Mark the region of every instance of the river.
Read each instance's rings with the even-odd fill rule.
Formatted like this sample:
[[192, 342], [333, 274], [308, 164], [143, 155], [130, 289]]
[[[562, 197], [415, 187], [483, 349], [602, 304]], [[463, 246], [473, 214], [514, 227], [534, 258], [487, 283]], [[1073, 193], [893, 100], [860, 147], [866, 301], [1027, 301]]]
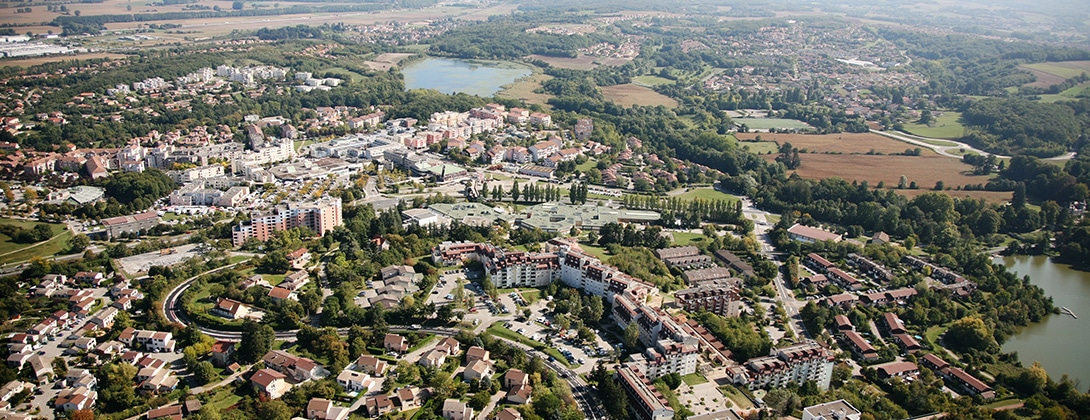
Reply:
[[500, 91], [504, 86], [532, 73], [528, 67], [508, 62], [481, 62], [442, 58], [427, 58], [407, 64], [402, 70], [407, 89], [432, 89], [449, 94], [460, 92], [489, 98]]
[[1029, 275], [1031, 283], [1041, 287], [1047, 295], [1052, 297], [1056, 307], [1067, 307], [1081, 318], [1075, 319], [1065, 314], [1049, 316], [1042, 321], [1023, 328], [1003, 345], [1004, 352], [1017, 351], [1024, 366], [1028, 366], [1038, 360], [1053, 379], [1058, 379], [1064, 374], [1081, 382], [1079, 388], [1085, 391], [1090, 380], [1090, 363], [1086, 362], [1084, 350], [1090, 342], [1090, 327], [1087, 323], [1090, 318], [1090, 273], [1072, 269], [1068, 266], [1051, 262], [1046, 256], [1013, 256], [1002, 258], [1003, 265], [1020, 276]]

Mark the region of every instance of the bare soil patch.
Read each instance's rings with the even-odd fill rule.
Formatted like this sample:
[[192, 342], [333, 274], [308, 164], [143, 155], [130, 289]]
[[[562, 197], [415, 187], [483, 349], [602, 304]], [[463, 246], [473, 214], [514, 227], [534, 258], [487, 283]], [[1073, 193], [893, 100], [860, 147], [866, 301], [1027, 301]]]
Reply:
[[375, 57], [374, 60], [365, 62], [366, 65], [373, 70], [380, 71], [387, 71], [398, 64], [402, 60], [412, 55], [409, 53], [384, 53]]
[[605, 98], [619, 105], [626, 106], [638, 105], [645, 106], [656, 106], [660, 105], [668, 107], [675, 107], [678, 105], [676, 101], [651, 89], [631, 84], [622, 84], [624, 85], [609, 86], [600, 88]]
[[[810, 152], [802, 155], [804, 163], [813, 152], [819, 153], [828, 152], [850, 154], [865, 154], [871, 152], [886, 154], [897, 154], [916, 147], [909, 144], [871, 133], [848, 133], [826, 134], [821, 135], [813, 134], [750, 133], [735, 133], [736, 138], [743, 141], [754, 140], [760, 135], [762, 141], [773, 141], [779, 144], [790, 143], [793, 147]], [[934, 152], [929, 149], [921, 147], [923, 156], [935, 156]]]

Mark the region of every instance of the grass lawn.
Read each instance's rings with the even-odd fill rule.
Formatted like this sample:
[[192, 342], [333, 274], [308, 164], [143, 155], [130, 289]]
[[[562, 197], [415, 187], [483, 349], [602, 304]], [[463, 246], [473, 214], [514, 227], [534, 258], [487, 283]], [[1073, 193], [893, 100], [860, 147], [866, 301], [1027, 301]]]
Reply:
[[232, 256], [228, 259], [229, 263], [230, 264], [234, 264], [249, 260], [254, 257], [237, 255], [238, 256]]
[[576, 166], [576, 170], [582, 172], [586, 172], [593, 168], [595, 168], [597, 164], [597, 161], [593, 159], [589, 159], [583, 163]]
[[591, 255], [596, 257], [600, 260], [605, 261], [610, 255], [607, 250], [603, 247], [595, 245], [591, 245], [588, 243], [580, 242], [580, 247], [586, 252]]
[[905, 124], [904, 129], [908, 132], [920, 136], [927, 137], [952, 139], [959, 138], [964, 135], [964, 127], [959, 121], [961, 114], [958, 112], [945, 112], [940, 116], [930, 125], [915, 123]]
[[670, 84], [675, 82], [672, 80], [656, 76], [645, 75], [643, 76], [638, 76], [633, 78], [633, 81], [636, 83], [649, 86], [653, 86]]
[[743, 149], [755, 154], [763, 154], [776, 153], [779, 151], [779, 147], [777, 143], [769, 141], [745, 141], [738, 143]]
[[938, 346], [938, 342], [940, 334], [945, 333], [946, 327], [938, 326], [933, 326], [928, 329], [925, 333], [925, 337], [928, 341], [934, 347]]
[[774, 128], [778, 129], [782, 128], [787, 129], [803, 129], [812, 128], [807, 124], [797, 120], [777, 118], [736, 118], [731, 120], [738, 125], [745, 124], [750, 130], [766, 130]]
[[704, 235], [700, 234], [685, 232], [670, 232], [674, 239], [674, 244], [678, 246], [691, 245], [697, 242], [701, 242], [705, 239]]
[[984, 408], [991, 409], [1017, 404], [1023, 402], [1021, 399], [1015, 398], [1009, 398], [991, 403], [983, 406]]
[[723, 395], [732, 401], [736, 407], [742, 410], [752, 409], [754, 404], [740, 391], [732, 385], [728, 385], [719, 388]]
[[331, 68], [322, 70], [320, 71], [333, 73], [347, 77], [349, 79], [348, 81], [353, 83], [361, 80], [366, 77], [361, 74], [357, 73], [342, 67]]
[[502, 322], [496, 322], [487, 328], [485, 332], [504, 339], [521, 343], [521, 344], [532, 347], [551, 356], [563, 365], [570, 367], [567, 360], [557, 349], [547, 345], [538, 341], [532, 340], [503, 326]]
[[46, 224], [50, 226], [52, 234], [56, 237], [39, 245], [15, 243], [6, 235], [0, 234], [0, 264], [28, 260], [34, 257], [52, 256], [62, 251], [67, 247], [67, 241], [73, 237], [73, 233], [62, 224], [51, 224], [31, 221], [1, 218], [0, 224], [15, 226], [26, 229], [30, 229], [39, 224]]
[[1067, 79], [1078, 76], [1087, 70], [1080, 68], [1074, 68], [1078, 66], [1072, 66], [1058, 65], [1058, 63], [1046, 62], [1041, 63], [1027, 64], [1023, 66], [1055, 75]]
[[694, 188], [684, 193], [677, 196], [679, 198], [683, 200], [690, 200], [698, 198], [711, 201], [714, 200], [725, 200], [732, 203], [739, 200], [738, 197], [722, 192], [716, 190], [710, 187], [704, 187], [702, 188]]
[[221, 412], [225, 411], [229, 408], [240, 402], [243, 398], [243, 396], [238, 394], [238, 387], [229, 385], [215, 389], [213, 394], [208, 398], [207, 402], [203, 402], [203, 406], [212, 408], [214, 411]]
[[704, 376], [697, 373], [693, 373], [691, 374], [685, 375], [681, 378], [685, 383], [691, 386], [697, 385], [699, 384], [709, 382]]

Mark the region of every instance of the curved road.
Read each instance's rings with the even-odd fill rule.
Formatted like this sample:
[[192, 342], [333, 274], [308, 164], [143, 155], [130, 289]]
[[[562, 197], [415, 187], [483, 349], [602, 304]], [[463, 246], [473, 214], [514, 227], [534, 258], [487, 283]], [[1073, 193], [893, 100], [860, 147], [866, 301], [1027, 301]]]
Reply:
[[[975, 148], [965, 143], [952, 140], [927, 138], [905, 133], [874, 130], [870, 130], [871, 133], [930, 149], [943, 156], [961, 159], [963, 154], [971, 152], [984, 156], [988, 156], [993, 154]], [[948, 150], [962, 150], [966, 151], [960, 155], [951, 153]], [[927, 142], [938, 142], [952, 144], [947, 146], [934, 144]], [[1011, 156], [995, 155], [998, 159], [1009, 159]]]
[[[534, 357], [542, 359], [547, 367], [554, 371], [569, 384], [574, 398], [580, 409], [589, 420], [597, 420], [604, 417], [605, 410], [592, 394], [593, 390], [579, 375], [565, 366], [548, 360], [548, 356], [530, 347], [517, 342], [500, 337], [496, 337]], [[185, 326], [192, 324], [197, 326], [200, 331], [218, 340], [235, 341], [241, 341], [242, 332], [220, 330], [206, 327], [195, 323], [189, 318], [178, 303], [179, 298], [200, 276], [221, 270], [231, 268], [240, 263], [236, 263], [210, 270], [187, 279], [170, 291], [164, 300], [163, 309], [164, 315], [169, 322], [175, 323]], [[445, 336], [454, 336], [459, 330], [447, 328], [426, 328], [414, 329], [409, 326], [390, 325], [390, 331], [414, 331]], [[297, 330], [287, 330], [274, 333], [277, 339], [291, 342], [296, 340]], [[344, 335], [348, 333], [348, 328], [339, 328], [338, 333]]]

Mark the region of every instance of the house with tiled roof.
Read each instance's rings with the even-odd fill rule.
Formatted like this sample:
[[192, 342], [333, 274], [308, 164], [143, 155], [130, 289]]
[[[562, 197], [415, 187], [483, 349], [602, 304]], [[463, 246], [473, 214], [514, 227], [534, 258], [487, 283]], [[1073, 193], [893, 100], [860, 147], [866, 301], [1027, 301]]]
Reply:
[[281, 397], [290, 387], [286, 380], [286, 376], [272, 369], [266, 368], [257, 371], [250, 377], [250, 382], [257, 392], [271, 399], [275, 399]]

